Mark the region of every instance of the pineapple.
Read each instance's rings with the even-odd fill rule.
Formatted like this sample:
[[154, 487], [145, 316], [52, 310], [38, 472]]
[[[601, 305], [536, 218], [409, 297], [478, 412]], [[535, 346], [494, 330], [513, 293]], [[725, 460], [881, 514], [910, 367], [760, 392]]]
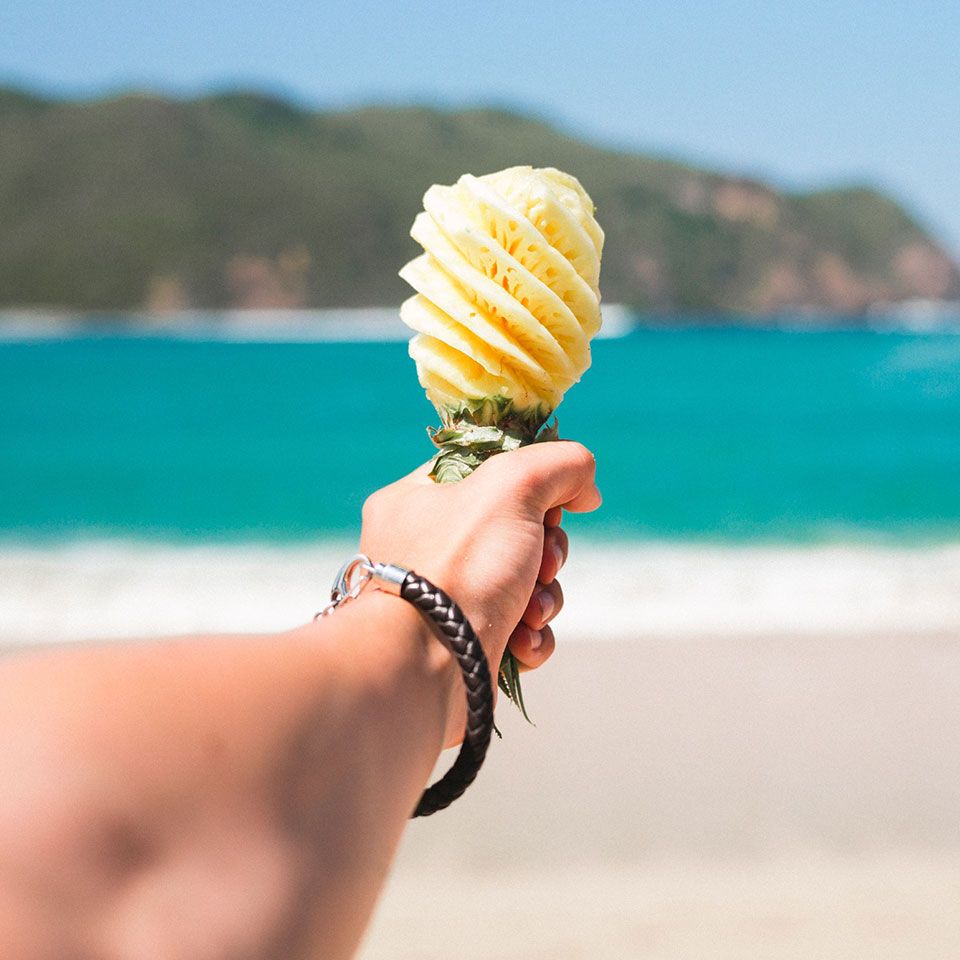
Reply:
[[[438, 483], [461, 480], [492, 454], [556, 436], [556, 427], [543, 427], [567, 390], [590, 365], [590, 340], [601, 327], [599, 273], [604, 234], [593, 215], [595, 206], [576, 178], [555, 169], [519, 166], [483, 176], [464, 175], [452, 186], [432, 185], [424, 196], [424, 210], [415, 219], [411, 234], [425, 252], [401, 268], [400, 275], [418, 292], [401, 305], [401, 319], [416, 332], [408, 347], [422, 385], [443, 423], [430, 434], [439, 451], [430, 474]], [[526, 716], [516, 659], [507, 651], [500, 666], [499, 686]]]

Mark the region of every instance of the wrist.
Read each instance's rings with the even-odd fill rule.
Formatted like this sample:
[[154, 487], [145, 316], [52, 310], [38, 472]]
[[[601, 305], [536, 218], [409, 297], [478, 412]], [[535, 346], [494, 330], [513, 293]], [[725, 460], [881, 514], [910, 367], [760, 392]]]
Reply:
[[368, 588], [355, 600], [343, 605], [331, 618], [356, 623], [355, 635], [372, 637], [372, 651], [378, 659], [380, 683], [389, 685], [392, 677], [416, 694], [415, 709], [420, 716], [434, 718], [444, 747], [458, 743], [463, 737], [466, 714], [466, 696], [460, 671], [452, 654], [444, 642], [437, 635], [429, 622], [415, 606], [398, 597], [381, 590]]

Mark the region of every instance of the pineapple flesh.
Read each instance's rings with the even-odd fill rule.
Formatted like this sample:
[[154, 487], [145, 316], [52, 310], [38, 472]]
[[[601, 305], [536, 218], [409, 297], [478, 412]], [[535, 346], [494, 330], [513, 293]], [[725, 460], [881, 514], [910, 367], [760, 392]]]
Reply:
[[[439, 450], [431, 475], [440, 483], [461, 480], [490, 455], [554, 435], [542, 428], [568, 389], [590, 365], [590, 342], [601, 326], [599, 276], [604, 233], [594, 217], [594, 204], [576, 178], [555, 169], [519, 166], [483, 176], [464, 175], [452, 186], [432, 185], [424, 196], [424, 210], [415, 219], [411, 234], [425, 252], [401, 268], [400, 274], [417, 292], [401, 305], [401, 318], [415, 333], [408, 346], [422, 386], [441, 417], [442, 427], [431, 435]], [[516, 662], [508, 652], [500, 668], [500, 687], [523, 709]]]

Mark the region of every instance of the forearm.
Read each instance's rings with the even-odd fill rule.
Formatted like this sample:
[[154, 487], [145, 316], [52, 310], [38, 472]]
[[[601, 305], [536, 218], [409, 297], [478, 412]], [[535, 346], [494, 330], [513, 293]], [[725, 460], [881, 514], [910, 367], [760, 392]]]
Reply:
[[295, 957], [313, 943], [324, 957], [349, 955], [368, 916], [403, 828], [438, 754], [459, 688], [450, 658], [413, 610], [397, 599], [369, 592], [328, 619], [276, 637], [215, 637], [56, 651], [12, 657], [0, 664], [0, 728], [19, 734], [0, 749], [5, 798], [0, 807], [0, 896], [19, 903], [18, 918], [30, 910], [39, 930], [50, 923], [76, 942], [60, 945], [98, 950], [108, 956], [208, 956], [226, 952]]

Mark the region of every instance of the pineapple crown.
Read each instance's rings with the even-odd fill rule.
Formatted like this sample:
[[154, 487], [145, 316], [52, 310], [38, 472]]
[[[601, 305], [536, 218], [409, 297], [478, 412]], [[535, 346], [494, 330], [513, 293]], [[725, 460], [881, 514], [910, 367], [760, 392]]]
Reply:
[[483, 462], [491, 456], [535, 442], [557, 438], [557, 423], [543, 426], [552, 411], [541, 408], [518, 410], [508, 398], [492, 397], [477, 401], [469, 401], [455, 408], [440, 408], [443, 425], [440, 429], [427, 428], [432, 441], [439, 449], [431, 468], [430, 476], [438, 482], [455, 482], [465, 478]]

